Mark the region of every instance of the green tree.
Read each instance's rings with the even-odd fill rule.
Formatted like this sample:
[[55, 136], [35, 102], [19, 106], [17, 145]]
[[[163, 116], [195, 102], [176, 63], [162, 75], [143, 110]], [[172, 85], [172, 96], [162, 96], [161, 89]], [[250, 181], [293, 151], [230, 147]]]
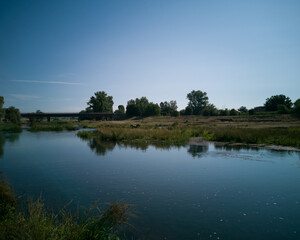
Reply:
[[205, 116], [215, 116], [219, 115], [219, 111], [218, 110], [215, 106], [214, 104], [209, 104], [203, 109], [202, 114]]
[[220, 116], [228, 116], [229, 115], [229, 111], [226, 107], [225, 109], [221, 109], [220, 112]]
[[104, 91], [99, 91], [95, 93], [95, 96], [92, 96], [87, 104], [88, 104], [88, 108], [87, 106], [86, 111], [91, 112], [112, 112], [112, 108], [114, 103], [113, 101], [113, 97], [112, 96], [108, 96]]
[[238, 114], [236, 110], [235, 109], [231, 109], [229, 112], [230, 117], [231, 116], [234, 116]]
[[193, 110], [193, 114], [195, 115], [199, 115], [203, 109], [207, 106], [208, 102], [208, 100], [207, 93], [199, 90], [197, 91], [193, 90], [193, 91], [187, 94], [187, 98], [189, 101], [188, 106], [190, 106]]
[[248, 109], [244, 106], [242, 106], [237, 110], [242, 113], [247, 113], [248, 111]]
[[192, 115], [193, 113], [193, 108], [191, 106], [187, 106], [185, 109], [184, 114], [187, 115]]
[[0, 96], [0, 121], [3, 116], [4, 114], [3, 106], [4, 104], [4, 97], [2, 96]]
[[8, 108], [5, 111], [5, 118], [9, 121], [16, 124], [20, 124], [21, 119], [21, 115], [20, 114], [19, 109], [16, 108], [12, 106]]
[[126, 113], [129, 116], [144, 116], [145, 114], [146, 109], [149, 104], [149, 102], [147, 98], [145, 97], [140, 97], [142, 98], [137, 98], [134, 100], [132, 99], [127, 102]]
[[295, 101], [294, 106], [294, 111], [295, 113], [300, 115], [300, 99], [299, 99]]
[[160, 105], [160, 110], [162, 115], [173, 115], [171, 116], [175, 115], [175, 112], [177, 112], [177, 102], [174, 100], [169, 101], [171, 102], [164, 101], [166, 102], [161, 102]]
[[117, 114], [124, 114], [125, 112], [125, 107], [123, 105], [119, 105], [118, 108], [114, 113]]
[[286, 109], [291, 109], [292, 105], [291, 99], [282, 94], [278, 95], [271, 96], [271, 97], [266, 99], [266, 101], [264, 105], [266, 109], [266, 111], [277, 111], [278, 109], [278, 105], [284, 105], [288, 108]]
[[151, 103], [148, 104], [143, 115], [146, 116], [156, 116], [160, 115], [160, 106], [159, 108], [158, 104], [155, 104], [151, 102]]

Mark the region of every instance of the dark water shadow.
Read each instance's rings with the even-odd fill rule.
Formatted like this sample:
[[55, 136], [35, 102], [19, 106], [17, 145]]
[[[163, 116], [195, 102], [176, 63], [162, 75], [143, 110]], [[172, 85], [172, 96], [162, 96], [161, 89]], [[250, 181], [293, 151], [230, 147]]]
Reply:
[[187, 151], [190, 155], [192, 155], [193, 158], [199, 158], [203, 157], [206, 152], [207, 152], [209, 148], [208, 145], [190, 145]]
[[144, 141], [136, 142], [128, 142], [108, 141], [104, 141], [94, 137], [93, 137], [89, 139], [83, 138], [81, 138], [81, 140], [87, 142], [88, 145], [90, 149], [98, 155], [100, 156], [104, 156], [109, 152], [113, 151], [115, 147], [125, 148], [129, 148], [139, 150], [146, 151], [149, 147], [153, 147], [156, 149], [161, 149], [168, 150], [172, 148], [180, 148], [186, 146], [185, 144], [175, 144], [156, 142], [148, 142]]
[[5, 142], [13, 143], [19, 140], [20, 133], [12, 133], [0, 132], [0, 157], [4, 155], [4, 148]]

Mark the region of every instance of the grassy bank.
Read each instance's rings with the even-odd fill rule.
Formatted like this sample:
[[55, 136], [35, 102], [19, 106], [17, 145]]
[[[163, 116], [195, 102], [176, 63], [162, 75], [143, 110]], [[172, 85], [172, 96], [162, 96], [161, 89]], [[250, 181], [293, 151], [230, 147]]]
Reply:
[[33, 132], [42, 131], [56, 131], [73, 130], [77, 130], [79, 127], [76, 122], [72, 121], [53, 121], [51, 122], [40, 122], [32, 123], [30, 126], [29, 131]]
[[200, 136], [206, 138], [206, 140], [215, 141], [235, 143], [256, 144], [267, 144], [287, 146], [295, 147], [300, 148], [300, 127], [264, 128], [249, 128], [227, 127], [211, 127], [207, 126], [193, 131], [193, 136]]
[[149, 143], [158, 142], [172, 144], [184, 144], [188, 142], [189, 138], [194, 137], [202, 137], [207, 140], [236, 143], [255, 144], [270, 144], [288, 146], [300, 148], [300, 123], [298, 119], [295, 119], [290, 116], [283, 116], [281, 120], [276, 116], [272, 118], [270, 116], [245, 118], [240, 116], [235, 118], [230, 117], [220, 118], [170, 118], [166, 117], [148, 118], [138, 120], [134, 120], [114, 122], [100, 122], [96, 131], [92, 132], [83, 131], [78, 133], [78, 136], [84, 139], [88, 139], [95, 138], [101, 141], [132, 142], [138, 142]]
[[0, 133], [1, 131], [4, 132], [20, 132], [22, 131], [22, 127], [19, 125], [11, 123], [0, 123]]
[[69, 213], [64, 209], [57, 214], [46, 210], [40, 198], [34, 202], [29, 202], [26, 210], [21, 210], [18, 206], [17, 198], [7, 182], [2, 179], [0, 182], [0, 239], [13, 239], [36, 240], [56, 240], [60, 239], [69, 240], [120, 239], [117, 235], [120, 228], [128, 219], [128, 205], [121, 203], [114, 203], [108, 206], [106, 210], [102, 211], [97, 207], [90, 209], [84, 216], [80, 218], [77, 216]]

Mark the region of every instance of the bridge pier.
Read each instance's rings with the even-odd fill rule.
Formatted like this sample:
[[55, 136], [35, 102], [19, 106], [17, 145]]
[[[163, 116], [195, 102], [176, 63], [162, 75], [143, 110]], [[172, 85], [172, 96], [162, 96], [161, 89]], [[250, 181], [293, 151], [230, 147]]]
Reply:
[[47, 119], [48, 122], [50, 122], [50, 116], [48, 116]]

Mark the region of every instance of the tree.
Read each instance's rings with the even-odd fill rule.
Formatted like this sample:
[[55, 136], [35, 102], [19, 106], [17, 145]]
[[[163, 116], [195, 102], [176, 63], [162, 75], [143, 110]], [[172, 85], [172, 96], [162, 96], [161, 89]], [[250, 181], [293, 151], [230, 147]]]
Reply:
[[134, 100], [132, 99], [127, 102], [126, 113], [129, 116], [144, 116], [146, 109], [149, 104], [148, 98], [144, 97], [139, 98], [141, 99], [137, 98]]
[[233, 116], [237, 115], [237, 111], [235, 109], [231, 109], [229, 112], [230, 117], [231, 116]]
[[12, 106], [8, 108], [5, 111], [5, 118], [9, 121], [16, 124], [20, 124], [21, 119], [21, 115], [20, 114], [19, 109], [16, 108]]
[[153, 104], [155, 103], [150, 102], [146, 108], [144, 114], [142, 115], [147, 116], [156, 116], [160, 115], [160, 106], [159, 108], [158, 104]]
[[219, 111], [218, 110], [215, 106], [216, 105], [210, 104], [209, 104], [203, 109], [202, 114], [205, 116], [215, 116], [219, 115]]
[[86, 111], [91, 112], [112, 112], [112, 108], [114, 103], [113, 101], [113, 97], [112, 96], [108, 96], [104, 91], [99, 91], [95, 93], [95, 96], [92, 96], [87, 104], [88, 104], [88, 108], [87, 106]]
[[296, 114], [300, 114], [300, 99], [299, 99], [295, 101], [294, 106], [294, 111]]
[[244, 106], [242, 106], [237, 110], [242, 113], [247, 113], [248, 111], [248, 109]]
[[119, 105], [118, 108], [114, 113], [117, 114], [124, 114], [125, 112], [125, 107], [123, 105]]
[[193, 91], [187, 94], [187, 98], [189, 101], [188, 106], [190, 106], [193, 110], [193, 114], [195, 115], [199, 115], [203, 109], [207, 106], [208, 102], [208, 100], [207, 93], [199, 90], [197, 91], [193, 90]]
[[291, 99], [282, 94], [278, 95], [271, 96], [271, 97], [266, 99], [266, 101], [264, 105], [266, 109], [266, 111], [277, 111], [278, 109], [278, 105], [280, 105], [281, 104], [286, 106], [288, 108], [286, 109], [291, 109], [292, 105]]
[[187, 106], [185, 109], [185, 115], [192, 115], [193, 113], [193, 108], [191, 106]]
[[160, 105], [160, 110], [162, 115], [172, 115], [172, 116], [176, 114], [177, 112], [177, 102], [174, 100], [169, 101], [171, 102], [164, 101], [166, 102], [161, 102]]
[[0, 96], [0, 121], [3, 116], [4, 114], [3, 106], [4, 104], [4, 97], [2, 96]]

